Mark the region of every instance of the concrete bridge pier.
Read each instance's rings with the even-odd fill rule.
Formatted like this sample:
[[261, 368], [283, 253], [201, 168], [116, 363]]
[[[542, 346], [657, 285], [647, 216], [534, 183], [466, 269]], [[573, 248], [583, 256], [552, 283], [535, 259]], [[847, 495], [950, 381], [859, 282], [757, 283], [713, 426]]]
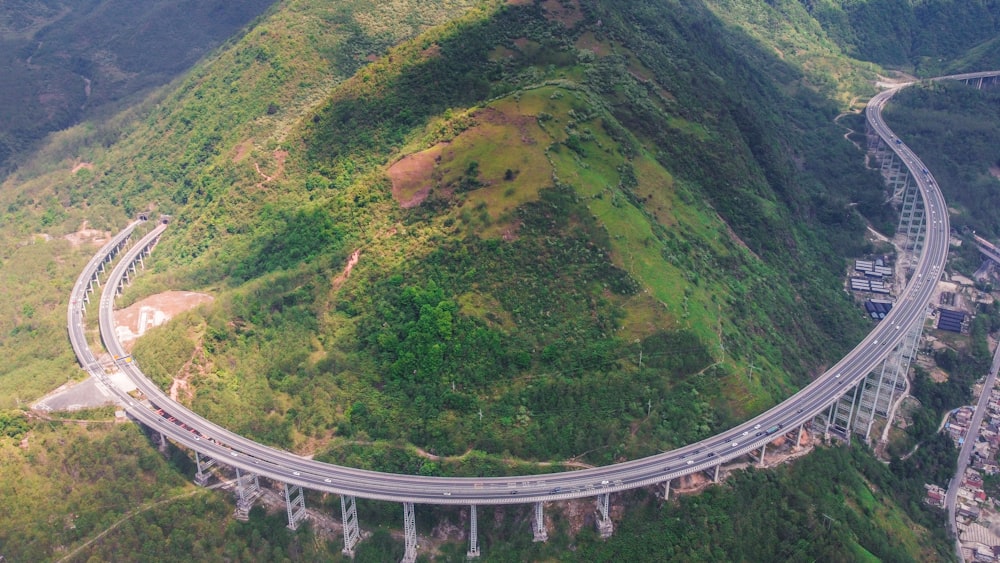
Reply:
[[252, 508], [254, 501], [261, 496], [262, 492], [259, 483], [258, 475], [254, 473], [241, 474], [240, 470], [237, 466], [236, 470], [237, 480], [237, 486], [236, 490], [237, 500], [234, 516], [239, 520], [247, 521], [249, 517], [249, 513]]
[[596, 501], [598, 514], [597, 527], [598, 531], [603, 539], [609, 538], [613, 533], [613, 523], [610, 517], [610, 493], [605, 493], [598, 496]]
[[997, 84], [997, 76], [986, 76], [984, 77], [968, 78], [961, 81], [978, 90], [985, 88], [988, 88]]
[[923, 200], [915, 183], [908, 185], [904, 194], [900, 214], [900, 221], [896, 232], [905, 235], [904, 251], [908, 254], [907, 258], [915, 262], [916, 257], [921, 253], [924, 240], [924, 227], [927, 215]]
[[532, 531], [533, 529], [533, 542], [546, 542], [548, 539], [544, 521], [543, 502], [535, 502]]
[[663, 483], [663, 500], [669, 500], [670, 496], [672, 481], [673, 480], [669, 479]]
[[[851, 440], [852, 430], [852, 426], [854, 422], [855, 408], [859, 389], [862, 384], [860, 383], [853, 387], [853, 394], [851, 389], [848, 390], [836, 400], [834, 404], [835, 408], [832, 421], [834, 428], [843, 432], [843, 435], [849, 446]], [[849, 394], [851, 397], [849, 404], [847, 398]]]
[[700, 471], [706, 478], [712, 480], [712, 482], [717, 483], [719, 482], [719, 468], [721, 467], [721, 463], [711, 467], [705, 468]]
[[801, 423], [798, 428], [796, 439], [796, 447], [801, 447], [802, 443], [802, 438], [804, 433], [804, 429], [805, 423]]
[[712, 480], [714, 477], [714, 467], [708, 467], [710, 468], [703, 469], [699, 472], [707, 479]]
[[829, 440], [830, 436], [830, 431], [833, 424], [833, 419], [834, 413], [836, 406], [839, 401], [839, 397], [838, 399], [831, 403], [829, 412], [827, 415], [826, 420], [824, 426], [824, 438]]
[[344, 548], [341, 552], [347, 556], [353, 558], [354, 554], [354, 548], [360, 540], [360, 532], [357, 514], [356, 500], [354, 496], [348, 495], [341, 495], [342, 518], [342, 522], [344, 534]]
[[299, 524], [307, 516], [305, 504], [304, 492], [301, 486], [295, 485], [290, 485], [285, 482], [284, 489], [288, 522], [288, 529], [296, 531]]
[[204, 487], [207, 484], [211, 477], [211, 473], [208, 473], [208, 469], [217, 463], [215, 459], [207, 457], [202, 458], [200, 454], [196, 451], [195, 452], [197, 470], [194, 481], [196, 485]]
[[404, 515], [404, 555], [400, 563], [415, 563], [417, 555], [417, 545], [414, 508], [413, 503], [403, 503]]
[[480, 551], [478, 543], [477, 509], [477, 505], [470, 505], [470, 524], [469, 547], [467, 554], [467, 559], [475, 559], [480, 557]]
[[766, 450], [766, 443], [761, 446], [758, 464], [761, 467], [765, 466], [764, 465], [764, 461]]

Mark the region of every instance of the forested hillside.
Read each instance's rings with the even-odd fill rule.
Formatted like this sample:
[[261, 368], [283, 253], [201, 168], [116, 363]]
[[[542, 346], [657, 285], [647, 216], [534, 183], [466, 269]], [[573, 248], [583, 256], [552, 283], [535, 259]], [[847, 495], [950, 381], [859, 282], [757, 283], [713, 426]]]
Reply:
[[[86, 117], [105, 117], [139, 101], [139, 96], [168, 81], [184, 71], [263, 12], [274, 0], [135, 2], [115, 0], [13, 0], [0, 4], [0, 101], [0, 171], [7, 171], [16, 164], [11, 159], [33, 147], [46, 134], [66, 128]], [[113, 143], [113, 134], [109, 130], [97, 142]]]
[[827, 34], [847, 55], [893, 67], [911, 67], [925, 76], [941, 75], [951, 61], [961, 57], [981, 44], [995, 40], [1000, 29], [1000, 3], [995, 0], [975, 0], [958, 3], [947, 0], [881, 0], [865, 1], [843, 0], [799, 0], [799, 2], [822, 27]]
[[[168, 289], [200, 290], [216, 299], [143, 336], [133, 352], [138, 363], [163, 387], [183, 379], [182, 401], [221, 424], [267, 443], [337, 463], [421, 474], [492, 474], [557, 470], [549, 461], [604, 464], [653, 453], [709, 436], [784, 399], [841, 356], [870, 327], [841, 289], [846, 261], [871, 250], [864, 237], [865, 217], [892, 231], [881, 181], [833, 118], [874, 92], [875, 67], [848, 57], [891, 62], [866, 36], [877, 19], [832, 2], [634, 1], [589, 0], [389, 2], [286, 0], [157, 98], [106, 121], [65, 130], [0, 188], [0, 273], [13, 298], [0, 301], [0, 404], [9, 409], [79, 374], [64, 335], [65, 300], [73, 279], [93, 251], [62, 238], [82, 225], [115, 230], [140, 210], [171, 214], [172, 225], [123, 302]], [[794, 490], [821, 489], [815, 464], [769, 476], [756, 473], [682, 504], [683, 520], [656, 519], [646, 507], [607, 545], [583, 535], [578, 545], [596, 558], [644, 559], [634, 536], [656, 534], [676, 559], [824, 558], [837, 552], [904, 560], [939, 557], [933, 517], [914, 504], [914, 475], [849, 461], [861, 452], [822, 452], [831, 466], [866, 470], [835, 480], [816, 507]], [[155, 510], [91, 550], [105, 558], [134, 531], [154, 527], [208, 558], [321, 558], [338, 547], [273, 537], [278, 519], [224, 527], [223, 545], [194, 539], [221, 507], [196, 500], [191, 522], [175, 526]], [[791, 501], [768, 513], [792, 523], [775, 537], [788, 545], [743, 552], [733, 539], [759, 522], [721, 517], [735, 506], [791, 496]], [[43, 516], [20, 510], [0, 532], [7, 554], [56, 554], [21, 542], [16, 531], [37, 528]], [[499, 558], [554, 557], [565, 543], [534, 547], [505, 541], [510, 530], [498, 525], [490, 540]], [[982, 39], [965, 28], [951, 43], [927, 46], [923, 52], [949, 58]], [[392, 538], [383, 532], [358, 557], [397, 558]], [[41, 431], [12, 412], [2, 419], [17, 440]], [[110, 516], [57, 539], [73, 545], [100, 531]], [[363, 509], [366, 522], [394, 522], [397, 507]], [[693, 530], [700, 526], [721, 535], [714, 550]], [[915, 455], [910, 474], [932, 466]], [[429, 455], [457, 456], [458, 462], [436, 462]], [[11, 459], [37, 454], [10, 447]], [[191, 469], [178, 455], [173, 470]], [[144, 475], [162, 470], [146, 460]], [[961, 17], [976, 18], [978, 3]]]

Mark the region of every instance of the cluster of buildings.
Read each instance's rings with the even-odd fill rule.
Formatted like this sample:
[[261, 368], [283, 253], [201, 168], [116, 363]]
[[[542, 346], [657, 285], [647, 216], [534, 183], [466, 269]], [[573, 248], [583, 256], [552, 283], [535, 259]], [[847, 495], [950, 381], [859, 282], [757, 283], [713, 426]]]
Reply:
[[886, 284], [885, 279], [892, 276], [892, 268], [886, 265], [882, 258], [873, 261], [865, 260], [855, 260], [854, 275], [849, 277], [849, 283], [852, 291], [871, 293], [886, 295], [890, 294], [891, 284]]
[[[984, 489], [984, 478], [1000, 474], [1000, 466], [997, 462], [997, 456], [1000, 451], [1000, 389], [983, 390], [990, 393], [986, 414], [979, 429], [970, 428], [973, 412], [973, 407], [963, 407], [953, 411], [945, 425], [945, 430], [960, 447], [966, 440], [975, 440], [973, 453], [957, 493], [956, 510], [956, 522], [964, 561], [1000, 561], [1000, 513], [997, 509], [998, 499], [990, 497]], [[926, 493], [925, 502], [934, 506], [944, 507], [946, 491], [934, 485], [925, 485]]]
[[966, 315], [964, 312], [940, 308], [937, 326], [938, 329], [957, 333], [962, 333], [963, 324], [965, 323]]
[[884, 319], [893, 306], [893, 302], [891, 301], [874, 299], [870, 299], [865, 302], [864, 306], [867, 313], [875, 320], [879, 320]]

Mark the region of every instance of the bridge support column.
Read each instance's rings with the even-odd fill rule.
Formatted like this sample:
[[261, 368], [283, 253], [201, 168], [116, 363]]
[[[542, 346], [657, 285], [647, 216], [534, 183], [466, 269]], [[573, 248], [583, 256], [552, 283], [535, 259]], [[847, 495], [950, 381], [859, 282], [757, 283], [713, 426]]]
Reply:
[[613, 523], [610, 517], [610, 493], [605, 493], [598, 496], [596, 501], [598, 513], [597, 527], [601, 537], [605, 539], [610, 537], [613, 533]]
[[533, 526], [532, 525], [533, 533], [533, 542], [547, 542], [547, 532], [544, 521], [543, 502], [537, 502], [534, 509]]
[[[864, 382], [858, 382], [853, 388], [848, 390], [837, 399], [834, 404], [835, 410], [833, 420], [834, 428], [843, 434], [843, 438], [850, 444], [853, 430], [854, 420], [854, 412], [859, 389]], [[852, 395], [848, 403], [848, 394]]]
[[923, 229], [926, 219], [926, 213], [923, 200], [915, 183], [907, 186], [903, 199], [899, 225], [896, 232], [905, 236], [904, 249], [904, 256], [909, 264], [915, 263], [916, 258], [923, 249]]
[[258, 475], [253, 473], [241, 474], [240, 470], [237, 466], [236, 470], [237, 480], [237, 490], [236, 488], [237, 501], [234, 516], [239, 520], [247, 521], [249, 517], [249, 513], [252, 508], [254, 502], [262, 493], [259, 483]]
[[714, 467], [714, 471], [713, 480], [714, 484], [719, 482], [719, 475], [721, 464], [721, 463]]
[[413, 503], [403, 503], [404, 515], [404, 555], [400, 563], [415, 563], [417, 554], [416, 552], [417, 548], [414, 507]]
[[288, 528], [295, 531], [302, 520], [304, 520], [307, 514], [305, 505], [304, 492], [301, 486], [295, 485], [290, 485], [285, 482], [284, 489], [288, 522]]
[[341, 552], [347, 556], [353, 558], [354, 554], [354, 549], [360, 539], [360, 532], [357, 514], [356, 501], [355, 496], [341, 495], [342, 518], [342, 522], [344, 534], [344, 548]]
[[864, 379], [855, 386], [849, 413], [849, 421], [847, 433], [847, 442], [850, 446], [852, 435], [853, 421], [851, 417], [856, 417], [856, 413], [855, 408], [857, 403], [859, 393], [864, 383]]
[[166, 452], [167, 448], [167, 441], [165, 433], [159, 432], [160, 441], [160, 445], [159, 448], [161, 452]]
[[[863, 434], [866, 441], [870, 441], [870, 434], [876, 416], [883, 417], [890, 424], [889, 416], [895, 400], [897, 391], [905, 389], [906, 379], [912, 359], [916, 354], [916, 350], [923, 328], [923, 323], [917, 323], [909, 329], [904, 339], [896, 348], [883, 362], [879, 375], [877, 386], [873, 382], [867, 390], [867, 404], [863, 398], [859, 411], [859, 415], [863, 407], [868, 407], [867, 418], [861, 421], [868, 423], [860, 425], [856, 430], [859, 434]], [[874, 373], [868, 377], [874, 381]]]
[[765, 457], [766, 447], [766, 443], [761, 446], [761, 447], [758, 465], [761, 467], [765, 466], [764, 465], [764, 461]]
[[196, 485], [204, 487], [211, 478], [211, 473], [208, 473], [208, 469], [217, 463], [215, 459], [201, 456], [199, 452], [195, 451], [196, 459], [197, 472], [196, 472], [194, 481]]
[[670, 496], [672, 480], [668, 479], [668, 480], [664, 482], [664, 486], [663, 495], [664, 500], [669, 500]]
[[796, 443], [796, 447], [801, 447], [802, 443], [802, 438], [804, 433], [804, 429], [805, 423], [801, 423], [799, 427], [797, 433]]
[[474, 559], [480, 557], [480, 551], [478, 543], [477, 509], [477, 505], [470, 505], [470, 524], [469, 547], [467, 554], [467, 559]]

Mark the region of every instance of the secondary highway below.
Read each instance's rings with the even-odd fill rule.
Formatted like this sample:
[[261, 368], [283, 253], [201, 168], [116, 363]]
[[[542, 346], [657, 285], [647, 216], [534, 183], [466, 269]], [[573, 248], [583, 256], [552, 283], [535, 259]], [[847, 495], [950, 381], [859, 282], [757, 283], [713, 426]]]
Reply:
[[[381, 473], [319, 462], [254, 442], [205, 419], [170, 398], [141, 372], [117, 338], [113, 317], [114, 301], [123, 278], [168, 227], [161, 223], [124, 252], [109, 275], [100, 298], [99, 319], [101, 339], [119, 367], [133, 382], [146, 400], [125, 394], [110, 382], [87, 345], [83, 329], [84, 298], [99, 268], [119, 244], [108, 243], [88, 265], [74, 287], [69, 312], [69, 336], [82, 366], [115, 392], [131, 417], [182, 445], [223, 463], [274, 480], [310, 489], [365, 498], [407, 503], [470, 505], [515, 504], [588, 497], [656, 484], [699, 471], [707, 470], [757, 449], [814, 418], [862, 380], [901, 342], [911, 327], [923, 323], [947, 257], [950, 230], [946, 204], [934, 178], [917, 156], [892, 132], [882, 119], [881, 108], [904, 84], [877, 94], [868, 104], [865, 117], [878, 136], [905, 163], [922, 196], [928, 219], [924, 227], [924, 245], [912, 277], [889, 314], [846, 356], [795, 395], [754, 418], [713, 437], [665, 453], [608, 466], [555, 474], [484, 478], [450, 478]], [[129, 237], [136, 226], [135, 222], [116, 237], [117, 242]], [[999, 73], [981, 73], [948, 78], [993, 76]]]

